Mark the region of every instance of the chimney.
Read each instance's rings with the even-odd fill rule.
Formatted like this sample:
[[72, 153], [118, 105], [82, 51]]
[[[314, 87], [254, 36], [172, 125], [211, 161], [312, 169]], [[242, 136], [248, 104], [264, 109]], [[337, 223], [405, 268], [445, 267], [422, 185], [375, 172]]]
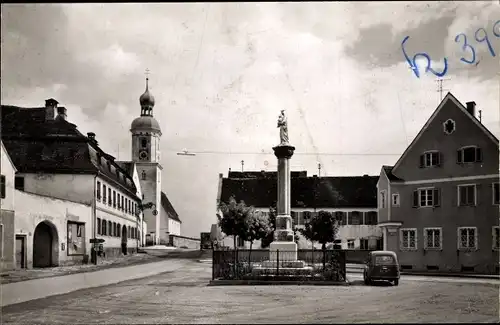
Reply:
[[45, 101], [45, 113], [46, 111], [45, 117], [46, 121], [50, 120], [54, 120], [55, 116], [55, 108], [56, 110], [58, 103], [56, 99], [50, 98]]
[[61, 120], [67, 120], [67, 109], [64, 107], [57, 107], [57, 115], [56, 119]]
[[96, 144], [96, 145], [98, 144], [95, 138], [95, 133], [93, 132], [88, 132], [87, 134], [88, 138], [90, 141], [91, 142]]
[[475, 109], [476, 103], [473, 101], [469, 102], [466, 103], [466, 108], [469, 113], [473, 116], [475, 117]]

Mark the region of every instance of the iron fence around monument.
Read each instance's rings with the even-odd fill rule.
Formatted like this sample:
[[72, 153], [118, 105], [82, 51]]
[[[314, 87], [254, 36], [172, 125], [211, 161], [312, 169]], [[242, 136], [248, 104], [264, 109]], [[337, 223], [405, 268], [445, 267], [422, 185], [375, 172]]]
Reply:
[[298, 250], [296, 261], [293, 257], [295, 252], [279, 250], [274, 254], [275, 258], [270, 260], [271, 251], [267, 249], [257, 249], [255, 250], [244, 249], [229, 250], [213, 250], [212, 273], [212, 280], [287, 280], [304, 282], [311, 281], [329, 281], [344, 282], [346, 279], [346, 252], [342, 250]]

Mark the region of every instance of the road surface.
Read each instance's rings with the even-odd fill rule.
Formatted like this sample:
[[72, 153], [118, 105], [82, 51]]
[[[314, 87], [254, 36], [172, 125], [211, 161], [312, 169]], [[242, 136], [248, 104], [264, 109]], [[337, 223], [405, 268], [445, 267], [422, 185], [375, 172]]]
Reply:
[[366, 287], [362, 282], [362, 274], [349, 274], [350, 286], [206, 286], [211, 278], [211, 264], [186, 259], [184, 266], [178, 270], [138, 280], [124, 282], [114, 285], [77, 291], [72, 293], [4, 307], [1, 323], [73, 324], [77, 323], [96, 324], [195, 323], [333, 323], [393, 322], [499, 322], [499, 280], [403, 276], [399, 286], [392, 286], [383, 283]]

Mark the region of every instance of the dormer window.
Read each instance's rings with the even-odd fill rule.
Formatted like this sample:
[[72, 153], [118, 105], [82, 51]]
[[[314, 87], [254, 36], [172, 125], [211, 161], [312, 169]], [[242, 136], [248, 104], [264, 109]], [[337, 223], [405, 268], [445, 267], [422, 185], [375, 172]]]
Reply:
[[420, 168], [424, 168], [435, 167], [440, 166], [441, 154], [437, 151], [428, 151], [420, 155]]
[[463, 147], [458, 150], [457, 153], [457, 164], [482, 162], [482, 149], [476, 146], [466, 146], [468, 147]]
[[141, 141], [141, 147], [143, 148], [147, 148], [147, 140], [146, 138], [142, 138]]

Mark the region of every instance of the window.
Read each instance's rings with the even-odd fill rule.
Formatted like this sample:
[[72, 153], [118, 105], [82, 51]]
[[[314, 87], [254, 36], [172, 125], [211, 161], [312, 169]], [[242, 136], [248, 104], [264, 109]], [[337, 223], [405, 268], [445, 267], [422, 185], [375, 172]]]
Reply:
[[101, 198], [101, 185], [100, 181], [97, 181], [96, 188], [96, 196], [97, 200], [100, 200]]
[[[345, 225], [347, 224], [347, 220], [346, 212], [338, 211], [337, 210], [334, 214], [335, 218], [336, 219], [340, 227], [341, 225]], [[308, 219], [305, 219], [310, 221], [310, 217], [311, 213], [309, 212], [308, 211], [309, 215]]]
[[417, 208], [420, 207], [436, 207], [440, 206], [440, 188], [422, 188], [424, 189], [419, 189], [413, 192], [413, 207]]
[[366, 250], [370, 249], [368, 247], [368, 239], [360, 239], [360, 249], [362, 250]]
[[420, 156], [420, 168], [424, 168], [435, 167], [440, 166], [441, 155], [439, 152], [435, 151], [428, 151], [430, 152], [426, 152], [421, 155]]
[[113, 222], [112, 231], [112, 236], [115, 236], [116, 238], [117, 234], [117, 226], [116, 222]]
[[108, 221], [108, 233], [106, 233], [110, 236], [113, 236], [113, 226], [111, 221]]
[[111, 196], [112, 191], [111, 188], [108, 188], [108, 205], [110, 205], [111, 207], [112, 203], [112, 194]]
[[470, 147], [466, 147], [460, 148], [457, 152], [457, 163], [461, 164], [464, 163], [469, 163], [482, 162], [482, 152], [481, 148], [473, 146], [468, 146]]
[[244, 242], [243, 238], [242, 238], [238, 236], [237, 245], [239, 247], [244, 247]]
[[113, 207], [116, 208], [116, 192], [117, 191], [113, 190], [113, 198], [112, 203], [113, 201]]
[[107, 235], [107, 221], [103, 219], [102, 222], [102, 228], [101, 226], [102, 233], [100, 234], [104, 235]]
[[425, 228], [424, 231], [424, 248], [427, 249], [442, 249], [442, 233], [441, 228]]
[[398, 193], [394, 193], [396, 194], [392, 194], [392, 206], [395, 207], [399, 207], [400, 205], [400, 197]]
[[141, 172], [141, 176], [142, 180], [146, 180], [146, 172], [144, 170]]
[[4, 225], [2, 224], [0, 224], [0, 259], [3, 259], [4, 257], [3, 251], [4, 245], [4, 239], [3, 241], [4, 235]]
[[382, 208], [386, 208], [386, 192], [385, 190], [380, 192], [380, 207]]
[[417, 249], [417, 233], [416, 229], [401, 229], [400, 232], [400, 248], [403, 250], [413, 250]]
[[67, 255], [85, 255], [85, 223], [67, 222]]
[[24, 191], [25, 186], [25, 182], [24, 177], [20, 176], [15, 176], [15, 189], [18, 190]]
[[477, 229], [474, 227], [459, 227], [458, 230], [458, 248], [461, 249], [476, 249], [477, 245]]
[[354, 244], [354, 239], [348, 239], [347, 242], [347, 248], [350, 249], [354, 249], [355, 245]]
[[493, 240], [492, 245], [494, 250], [500, 250], [500, 228], [499, 226], [495, 226], [494, 228], [493, 226]]
[[120, 193], [117, 193], [117, 208], [120, 210], [122, 206], [121, 201], [121, 197]]
[[365, 212], [365, 225], [377, 225], [378, 223], [378, 221], [377, 212], [373, 211], [367, 211], [369, 212]]
[[391, 256], [377, 256], [376, 255], [375, 260], [376, 265], [394, 265], [395, 262], [393, 257]]
[[119, 237], [121, 236], [120, 232], [121, 226], [121, 224], [117, 223], [116, 230], [117, 235], [115, 236]]
[[455, 131], [456, 124], [455, 123], [452, 119], [449, 119], [443, 123], [443, 127], [445, 134], [449, 135]]
[[458, 200], [459, 206], [475, 206], [476, 204], [476, 186], [474, 185], [459, 185], [458, 188]]
[[101, 235], [101, 219], [99, 218], [97, 218], [97, 235]]
[[298, 219], [298, 217], [297, 212], [293, 211], [291, 211], [292, 225], [293, 228], [293, 225], [297, 225]]
[[500, 192], [499, 185], [500, 183], [494, 183], [492, 184], [493, 200], [493, 204], [495, 205], [499, 205], [500, 203]]
[[0, 175], [0, 198], [4, 199], [6, 196], [6, 177], [4, 175]]
[[143, 148], [147, 148], [147, 139], [145, 138], [141, 138], [141, 147]]
[[358, 211], [354, 211], [349, 213], [349, 217], [348, 224], [351, 225], [360, 225], [362, 222], [362, 213]]
[[122, 211], [125, 211], [126, 209], [126, 205], [127, 199], [122, 195], [121, 203]]
[[106, 185], [103, 184], [103, 203], [106, 203], [107, 199], [107, 197], [106, 192], [107, 194], [107, 189]]

